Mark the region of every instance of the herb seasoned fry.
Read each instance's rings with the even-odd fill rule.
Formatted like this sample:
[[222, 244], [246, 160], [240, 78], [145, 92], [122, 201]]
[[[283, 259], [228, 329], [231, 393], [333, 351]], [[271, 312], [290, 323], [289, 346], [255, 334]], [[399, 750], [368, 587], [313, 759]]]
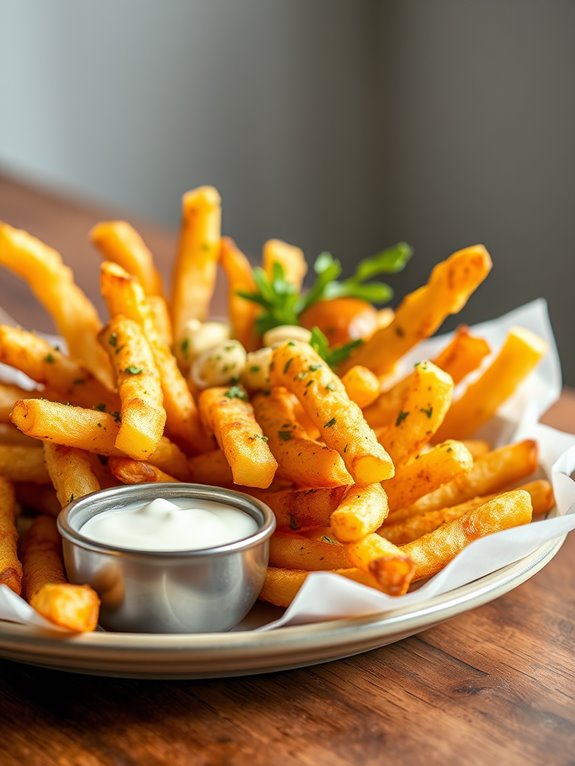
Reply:
[[158, 483], [163, 482], [172, 483], [180, 481], [157, 467], [146, 462], [122, 457], [110, 456], [108, 463], [109, 469], [115, 478], [125, 484], [152, 483]]
[[379, 483], [362, 487], [353, 486], [349, 488], [340, 505], [335, 509], [330, 518], [330, 524], [337, 540], [343, 543], [355, 542], [375, 531], [382, 525], [388, 513], [388, 502], [387, 495]]
[[387, 594], [397, 596], [406, 592], [413, 577], [415, 569], [408, 553], [389, 542], [376, 533], [371, 533], [360, 540], [346, 545], [345, 548], [350, 564], [373, 576], [382, 590]]
[[311, 570], [330, 570], [346, 568], [348, 564], [344, 548], [338, 541], [325, 535], [318, 540], [309, 538], [302, 534], [285, 531], [276, 531], [270, 541], [270, 566], [284, 568]]
[[97, 491], [101, 488], [98, 479], [93, 471], [89, 453], [82, 450], [51, 443], [44, 442], [44, 459], [53, 485], [56, 491], [58, 499], [62, 508], [73, 501], [90, 493]]

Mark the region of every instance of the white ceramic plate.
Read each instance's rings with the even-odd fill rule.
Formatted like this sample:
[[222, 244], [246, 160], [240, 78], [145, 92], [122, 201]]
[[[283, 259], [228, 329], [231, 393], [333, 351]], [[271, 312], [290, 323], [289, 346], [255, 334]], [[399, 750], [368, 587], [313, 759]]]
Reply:
[[241, 631], [229, 633], [182, 635], [107, 633], [99, 632], [72, 637], [54, 633], [40, 633], [24, 625], [0, 623], [0, 656], [29, 664], [88, 674], [124, 677], [167, 679], [194, 679], [258, 674], [307, 666], [354, 655], [395, 642], [490, 601], [508, 592], [533, 576], [555, 556], [564, 541], [564, 537], [544, 544], [527, 557], [479, 580], [416, 606], [361, 618], [341, 619], [317, 624], [282, 628], [269, 632]]

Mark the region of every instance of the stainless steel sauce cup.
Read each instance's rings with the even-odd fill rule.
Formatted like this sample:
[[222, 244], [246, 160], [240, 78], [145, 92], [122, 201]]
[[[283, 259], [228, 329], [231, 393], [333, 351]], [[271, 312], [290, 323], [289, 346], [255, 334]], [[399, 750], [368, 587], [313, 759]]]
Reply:
[[[63, 539], [64, 562], [70, 582], [91, 585], [101, 597], [100, 625], [107, 630], [154, 633], [197, 633], [227, 631], [239, 623], [252, 607], [263, 585], [269, 554], [269, 540], [275, 528], [275, 516], [265, 504], [245, 494], [217, 487], [183, 483], [159, 483], [114, 487], [96, 492], [71, 503], [63, 509], [58, 518], [58, 527]], [[92, 517], [105, 511], [126, 509], [142, 506], [157, 498], [201, 500], [221, 502], [247, 513], [257, 522], [258, 530], [246, 538], [219, 546], [197, 550], [167, 551], [141, 551], [99, 543], [82, 534], [82, 526]]]

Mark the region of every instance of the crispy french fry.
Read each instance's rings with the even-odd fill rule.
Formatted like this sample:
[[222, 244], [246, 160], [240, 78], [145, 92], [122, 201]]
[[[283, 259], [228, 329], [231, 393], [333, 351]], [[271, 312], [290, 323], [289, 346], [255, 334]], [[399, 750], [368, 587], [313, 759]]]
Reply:
[[105, 387], [85, 368], [53, 346], [42, 337], [19, 328], [0, 324], [0, 362], [19, 369], [33, 380], [48, 387], [66, 400], [77, 402], [80, 406], [105, 408], [113, 411], [118, 408], [118, 399], [111, 389]]
[[139, 280], [146, 294], [150, 296], [163, 296], [162, 277], [154, 266], [152, 253], [146, 245], [138, 232], [127, 221], [111, 221], [100, 223], [93, 227], [89, 234], [91, 240], [101, 253], [104, 259], [116, 263]]
[[14, 482], [22, 481], [38, 484], [45, 484], [51, 482], [44, 461], [44, 457], [39, 445], [35, 446], [9, 445], [0, 444], [0, 475]]
[[339, 506], [335, 509], [330, 518], [330, 524], [337, 541], [344, 543], [356, 542], [379, 528], [386, 518], [389, 509], [387, 496], [380, 483], [362, 487], [351, 486]]
[[414, 575], [415, 567], [408, 554], [380, 536], [376, 533], [372, 533], [356, 542], [350, 543], [344, 546], [350, 564], [359, 569], [372, 575], [378, 583], [381, 590], [390, 595], [396, 596], [405, 594]]
[[188, 465], [190, 473], [190, 481], [203, 484], [214, 485], [229, 485], [233, 484], [233, 479], [232, 470], [224, 454], [220, 448], [212, 451], [191, 457], [188, 461]]
[[379, 375], [391, 372], [397, 360], [421, 340], [433, 334], [449, 314], [457, 313], [465, 304], [472, 293], [485, 278], [491, 269], [492, 263], [488, 252], [481, 244], [457, 252], [434, 267], [427, 284], [405, 297], [397, 309], [393, 321], [386, 327], [379, 330], [360, 348], [355, 352], [343, 366], [344, 371], [357, 364], [364, 365]]
[[483, 456], [492, 450], [490, 443], [484, 440], [474, 439], [468, 440], [461, 440], [460, 444], [461, 443], [468, 449], [472, 456], [474, 460], [478, 458]]
[[62, 508], [69, 503], [101, 488], [98, 480], [92, 469], [90, 455], [85, 451], [47, 442], [44, 442], [44, 459], [53, 485]]
[[371, 404], [378, 398], [380, 391], [380, 383], [378, 377], [370, 370], [365, 367], [356, 364], [343, 374], [341, 380], [345, 388], [350, 399], [363, 409], [367, 407]]
[[162, 436], [166, 421], [160, 377], [155, 364], [152, 352], [141, 328], [137, 323], [121, 315], [115, 315], [100, 335], [101, 342], [108, 353], [116, 380], [120, 401], [121, 422], [115, 446], [126, 454], [135, 459], [146, 459], [154, 452]]
[[[125, 456], [114, 446], [120, 426], [110, 414], [38, 399], [18, 400], [11, 414], [11, 420], [18, 428], [28, 435], [49, 442], [77, 448], [103, 455]], [[163, 436], [155, 451], [149, 458], [149, 462], [181, 480], [188, 480], [188, 471], [186, 457], [177, 446]]]
[[411, 382], [394, 423], [378, 431], [378, 438], [392, 458], [395, 465], [403, 464], [419, 452], [430, 440], [442, 422], [450, 406], [453, 390], [453, 382], [449, 375], [430, 362], [421, 362], [416, 367]]
[[114, 477], [124, 484], [153, 483], [167, 482], [168, 483], [177, 483], [179, 480], [149, 463], [128, 458], [111, 456], [108, 461], [108, 465]]
[[15, 525], [16, 509], [16, 503], [13, 486], [4, 476], [0, 476], [0, 585], [5, 585], [19, 595], [21, 591], [22, 575], [22, 567], [18, 558], [17, 549], [18, 533]]
[[450, 438], [465, 438], [470, 436], [492, 417], [500, 406], [510, 397], [543, 357], [547, 349], [546, 343], [535, 334], [523, 328], [516, 327], [510, 330], [502, 347], [494, 360], [478, 379], [469, 386], [461, 397], [454, 402], [437, 434], [437, 439]]
[[75, 284], [71, 270], [65, 266], [58, 252], [24, 231], [15, 229], [6, 224], [0, 224], [0, 263], [26, 282], [40, 302], [52, 316], [59, 331], [66, 341], [72, 356], [79, 360], [108, 388], [112, 387], [111, 371], [106, 356], [98, 345], [96, 337], [101, 325], [95, 308], [80, 288]]
[[61, 505], [53, 487], [49, 485], [42, 485], [25, 482], [20, 482], [13, 484], [17, 502], [24, 508], [29, 509], [38, 513], [47, 515], [57, 517], [61, 509]]
[[147, 301], [159, 337], [165, 345], [171, 348], [173, 344], [173, 336], [171, 323], [171, 319], [166, 301], [163, 297], [155, 295], [147, 296]]
[[391, 511], [409, 506], [421, 497], [425, 495], [454, 478], [460, 472], [469, 470], [473, 464], [473, 459], [468, 449], [460, 442], [449, 440], [420, 455], [406, 465], [399, 467], [395, 476], [383, 483]]
[[[264, 585], [259, 597], [262, 600], [277, 606], [286, 607], [290, 605], [308, 576], [309, 571], [283, 568], [268, 567]], [[333, 573], [363, 584], [379, 589], [377, 581], [369, 574], [355, 568], [335, 569]]]
[[230, 237], [223, 237], [221, 241], [220, 258], [221, 264], [228, 281], [228, 314], [232, 329], [232, 336], [241, 342], [248, 352], [258, 348], [258, 337], [255, 327], [255, 322], [258, 312], [258, 307], [253, 303], [239, 296], [237, 291], [255, 292], [256, 288], [251, 266], [247, 258]]
[[532, 440], [525, 440], [515, 444], [502, 447], [477, 459], [468, 471], [460, 473], [451, 480], [437, 489], [422, 497], [410, 506], [390, 513], [389, 522], [394, 523], [409, 517], [461, 503], [472, 498], [491, 494], [527, 477], [537, 469], [538, 450], [536, 442]]
[[[10, 413], [16, 401], [23, 398], [38, 396], [38, 391], [29, 391], [16, 385], [0, 383], [0, 424], [4, 425], [8, 422]], [[1, 353], [1, 345], [0, 347], [0, 355]]]
[[470, 543], [479, 538], [507, 528], [529, 523], [532, 517], [531, 496], [524, 490], [514, 490], [498, 496], [461, 517], [445, 524], [420, 538], [403, 546], [400, 550], [413, 562], [415, 568], [414, 581], [432, 576], [445, 566]]
[[86, 585], [73, 585], [67, 582], [62, 559], [61, 542], [54, 519], [47, 516], [38, 516], [24, 537], [22, 544], [23, 586], [24, 596], [31, 606], [47, 619], [72, 631], [83, 632], [94, 630], [97, 624], [100, 600], [94, 590]]
[[[445, 524], [461, 517], [496, 497], [496, 494], [473, 498], [457, 505], [436, 510], [414, 516], [398, 522], [383, 526], [379, 531], [381, 535], [396, 545], [401, 546], [413, 541]], [[521, 486], [517, 488], [527, 491], [531, 498], [534, 516], [546, 513], [554, 506], [554, 500], [551, 485], [546, 480], [538, 480]]]
[[106, 262], [101, 266], [101, 288], [111, 315], [122, 314], [140, 325], [150, 345], [160, 377], [163, 395], [163, 404], [167, 417], [166, 426], [170, 435], [189, 452], [205, 451], [209, 445], [199, 419], [199, 415], [193, 397], [170, 349], [162, 340], [154, 323], [152, 314], [142, 289], [137, 280], [114, 264]]
[[294, 285], [298, 290], [302, 288], [303, 280], [307, 272], [307, 265], [304, 257], [303, 252], [300, 248], [276, 239], [266, 241], [263, 247], [263, 267], [268, 277], [273, 277], [273, 267], [274, 263], [280, 264], [282, 268], [287, 282]]
[[315, 487], [328, 487], [351, 483], [351, 478], [338, 452], [317, 441], [310, 439], [303, 427], [297, 422], [294, 412], [293, 396], [284, 388], [275, 387], [265, 394], [258, 394], [252, 400], [255, 416], [262, 429], [271, 451], [278, 463], [278, 473], [284, 478], [300, 486]]
[[200, 412], [206, 428], [215, 435], [217, 441], [231, 467], [234, 483], [246, 486], [265, 488], [271, 484], [277, 468], [277, 463], [255, 418], [252, 406], [247, 400], [247, 396], [241, 387], [235, 386], [230, 388], [216, 387], [203, 391], [199, 400]]
[[340, 379], [308, 344], [289, 341], [277, 347], [273, 353], [271, 376], [273, 385], [284, 386], [295, 394], [311, 419], [318, 428], [325, 443], [341, 455], [348, 471], [357, 484], [371, 484], [390, 478], [394, 473], [394, 466], [387, 452], [377, 441], [374, 434], [365, 421], [360, 408], [350, 400]]
[[187, 322], [192, 319], [204, 320], [208, 315], [210, 301], [214, 290], [220, 248], [221, 230], [221, 202], [219, 194], [213, 187], [206, 186], [187, 192], [182, 198], [182, 222], [177, 256], [172, 279], [172, 316], [174, 339], [178, 343]]
[[270, 565], [274, 567], [309, 570], [331, 570], [344, 568], [348, 567], [344, 547], [333, 538], [325, 535], [319, 540], [311, 539], [295, 532], [279, 530], [275, 532], [270, 541]]
[[288, 529], [295, 530], [312, 526], [329, 526], [331, 515], [341, 502], [347, 490], [346, 486], [330, 488], [294, 490], [290, 489], [268, 492], [260, 492], [249, 488], [248, 492], [264, 502], [271, 508], [275, 516], [278, 529]]

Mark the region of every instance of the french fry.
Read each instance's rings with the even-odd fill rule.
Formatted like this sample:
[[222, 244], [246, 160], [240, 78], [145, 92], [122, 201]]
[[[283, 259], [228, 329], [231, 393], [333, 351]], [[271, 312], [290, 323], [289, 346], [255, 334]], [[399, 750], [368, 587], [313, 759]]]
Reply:
[[[457, 505], [436, 510], [410, 517], [398, 522], [383, 526], [379, 531], [380, 534], [395, 545], [402, 546], [436, 529], [441, 525], [459, 518], [496, 497], [496, 494], [473, 498]], [[536, 480], [517, 488], [527, 491], [531, 498], [534, 516], [546, 513], [554, 506], [554, 500], [551, 485], [546, 480]]]
[[173, 344], [173, 336], [170, 316], [168, 307], [164, 298], [156, 295], [148, 295], [147, 301], [158, 336], [164, 344], [171, 348]]
[[59, 253], [55, 250], [24, 231], [16, 229], [6, 224], [0, 224], [0, 263], [25, 281], [40, 302], [52, 316], [60, 333], [65, 339], [72, 356], [79, 360], [108, 388], [112, 389], [112, 378], [108, 360], [99, 345], [96, 337], [101, 325], [96, 309], [79, 287], [75, 284], [71, 270], [65, 266]]
[[284, 478], [300, 486], [315, 487], [328, 487], [351, 483], [351, 478], [338, 452], [317, 441], [310, 439], [303, 427], [297, 421], [294, 413], [293, 396], [286, 389], [277, 387], [264, 394], [258, 394], [252, 400], [255, 416], [267, 440], [268, 446], [277, 461], [279, 474]]
[[111, 456], [108, 461], [108, 465], [114, 477], [124, 484], [155, 483], [165, 482], [170, 483], [177, 483], [179, 480], [163, 471], [155, 466], [149, 463], [128, 458]]
[[140, 325], [150, 345], [160, 377], [163, 395], [163, 403], [167, 418], [166, 423], [169, 434], [188, 451], [195, 452], [207, 450], [208, 443], [200, 422], [195, 402], [175, 358], [158, 333], [152, 314], [142, 289], [137, 280], [114, 264], [107, 262], [101, 265], [101, 284], [102, 292], [112, 317], [120, 313]]
[[67, 582], [62, 559], [61, 542], [54, 518], [46, 516], [38, 516], [22, 540], [23, 590], [25, 598], [36, 611], [52, 622], [75, 632], [85, 632], [94, 630], [97, 624], [99, 609], [99, 598], [93, 589], [86, 585], [73, 585]]
[[127, 221], [111, 221], [100, 223], [93, 227], [89, 234], [91, 240], [101, 253], [104, 260], [112, 261], [137, 278], [148, 296], [163, 296], [162, 278], [154, 265], [152, 253], [146, 245], [138, 232]]
[[0, 476], [0, 585], [5, 585], [19, 595], [21, 591], [22, 577], [22, 567], [17, 555], [17, 547], [18, 533], [15, 525], [16, 509], [16, 503], [13, 486], [4, 476]]
[[44, 461], [43, 453], [39, 446], [9, 445], [0, 444], [0, 475], [14, 482], [20, 481], [41, 484], [49, 483], [50, 479]]
[[303, 252], [300, 248], [276, 239], [271, 239], [264, 243], [263, 250], [263, 267], [268, 277], [273, 277], [273, 266], [275, 262], [282, 267], [286, 281], [294, 286], [299, 290], [302, 286], [304, 278], [307, 272], [307, 265], [304, 257]]
[[232, 329], [232, 336], [241, 342], [247, 351], [258, 349], [258, 337], [255, 327], [255, 322], [258, 312], [258, 307], [253, 303], [246, 300], [238, 295], [238, 291], [255, 292], [256, 288], [251, 266], [247, 258], [230, 237], [223, 237], [221, 241], [220, 258], [221, 265], [228, 281], [228, 314]]
[[473, 459], [468, 449], [460, 442], [449, 440], [418, 456], [408, 464], [399, 467], [395, 476], [383, 483], [391, 511], [400, 509], [410, 505], [423, 496], [449, 481], [461, 472], [469, 470], [473, 464]]
[[[309, 571], [283, 568], [268, 567], [263, 588], [259, 596], [260, 599], [277, 606], [286, 607], [290, 605], [307, 578]], [[335, 569], [333, 573], [362, 584], [379, 589], [377, 581], [369, 574], [355, 568]]]
[[350, 543], [344, 546], [349, 561], [352, 566], [372, 575], [378, 583], [381, 590], [390, 595], [396, 596], [404, 594], [407, 590], [414, 574], [415, 568], [408, 553], [389, 542], [376, 533], [372, 533], [356, 542]]
[[32, 510], [37, 513], [57, 517], [62, 507], [52, 486], [35, 484], [27, 482], [19, 482], [14, 484], [14, 490], [18, 504], [24, 508]]
[[154, 452], [162, 436], [166, 421], [160, 377], [155, 364], [152, 352], [140, 326], [135, 322], [120, 315], [115, 315], [100, 335], [101, 343], [107, 351], [114, 371], [120, 400], [121, 421], [115, 445], [120, 450], [134, 459], [146, 459]]
[[348, 543], [360, 540], [378, 529], [383, 523], [388, 513], [388, 501], [386, 493], [379, 483], [362, 487], [351, 486], [340, 504], [333, 512], [330, 518], [330, 524], [337, 540], [342, 543]]
[[228, 389], [221, 387], [210, 388], [201, 393], [199, 401], [201, 415], [206, 428], [215, 435], [217, 441], [231, 467], [234, 483], [246, 486], [266, 488], [272, 483], [277, 467], [277, 463], [255, 418], [252, 406], [247, 400], [247, 396], [241, 387], [236, 386]]
[[189, 481], [210, 485], [229, 485], [233, 484], [233, 479], [232, 470], [224, 454], [220, 448], [212, 451], [191, 457], [188, 461], [188, 465], [190, 476]]
[[469, 386], [461, 397], [454, 402], [437, 434], [437, 439], [450, 438], [466, 438], [472, 435], [495, 414], [497, 410], [513, 393], [539, 362], [547, 350], [547, 344], [535, 334], [523, 328], [516, 327], [510, 330], [502, 347], [494, 360], [478, 379]]
[[378, 431], [378, 439], [392, 458], [396, 466], [405, 463], [428, 443], [441, 424], [450, 406], [453, 390], [453, 382], [449, 375], [430, 362], [421, 362], [416, 366], [410, 385], [394, 423]]
[[357, 364], [364, 365], [379, 375], [391, 372], [398, 359], [419, 342], [434, 333], [449, 314], [457, 313], [465, 304], [472, 293], [486, 277], [492, 265], [489, 253], [481, 244], [458, 251], [434, 267], [427, 284], [406, 296], [397, 308], [392, 322], [386, 327], [377, 331], [363, 346], [356, 351], [342, 367], [344, 371]]
[[53, 346], [42, 337], [19, 328], [0, 324], [0, 362], [16, 368], [23, 372], [33, 380], [48, 387], [66, 400], [77, 402], [81, 406], [92, 407], [99, 406], [113, 411], [118, 408], [118, 399], [111, 389], [105, 387], [85, 368]]
[[276, 518], [277, 528], [296, 530], [312, 526], [328, 526], [332, 514], [341, 502], [347, 490], [346, 486], [316, 489], [283, 490], [268, 492], [259, 492], [250, 488], [248, 492], [264, 502], [271, 508]]
[[488, 495], [499, 491], [510, 485], [527, 477], [537, 469], [538, 451], [536, 442], [532, 440], [525, 440], [515, 444], [504, 446], [477, 459], [468, 471], [460, 473], [451, 480], [418, 500], [410, 506], [390, 513], [389, 524], [423, 513], [459, 504], [474, 497]]
[[[9, 445], [34, 447], [38, 447], [37, 441], [25, 435], [9, 422], [0, 422], [0, 445], [11, 446]], [[8, 416], [13, 408], [13, 404], [9, 412]]]
[[415, 568], [414, 581], [432, 576], [445, 566], [470, 543], [477, 539], [502, 530], [528, 523], [532, 517], [532, 508], [530, 494], [524, 490], [514, 490], [498, 496], [461, 517], [445, 524], [433, 531], [404, 546], [400, 549], [412, 561]]
[[[114, 445], [120, 427], [114, 416], [110, 414], [38, 399], [18, 400], [11, 414], [11, 420], [19, 429], [28, 435], [44, 441], [81, 449], [101, 455], [110, 455], [125, 456]], [[187, 458], [176, 445], [169, 441], [166, 437], [162, 437], [155, 451], [149, 458], [150, 463], [184, 481], [188, 478]]]
[[461, 440], [461, 442], [469, 451], [474, 459], [476, 459], [483, 456], [492, 450], [492, 446], [486, 440], [472, 439], [466, 440]]
[[187, 322], [192, 319], [204, 320], [208, 315], [210, 301], [214, 290], [220, 248], [221, 230], [221, 202], [219, 194], [213, 187], [206, 186], [187, 192], [182, 198], [182, 222], [177, 255], [172, 280], [172, 318], [174, 338], [178, 344]]
[[344, 568], [348, 567], [344, 547], [334, 539], [325, 534], [320, 540], [311, 539], [295, 532], [278, 530], [270, 539], [270, 552], [269, 556], [270, 566], [284, 568], [310, 570], [331, 570]]
[[277, 347], [273, 353], [271, 376], [273, 385], [284, 386], [295, 394], [311, 419], [318, 428], [325, 443], [341, 455], [348, 471], [356, 483], [364, 485], [371, 484], [390, 478], [395, 471], [390, 457], [385, 450], [377, 441], [375, 435], [365, 421], [360, 408], [350, 400], [341, 381], [308, 344], [289, 341]]
[[367, 407], [371, 404], [378, 398], [380, 391], [380, 385], [378, 377], [370, 370], [365, 367], [356, 364], [343, 374], [341, 380], [350, 399], [363, 409]]
[[44, 442], [44, 458], [49, 475], [57, 494], [58, 499], [62, 508], [69, 503], [101, 488], [98, 480], [92, 469], [90, 455], [85, 451], [51, 443]]
[[[0, 424], [6, 424], [9, 420], [9, 415], [16, 401], [23, 398], [38, 396], [38, 391], [30, 391], [20, 387], [21, 386], [0, 383]], [[1, 352], [1, 345], [0, 347], [0, 354]]]

